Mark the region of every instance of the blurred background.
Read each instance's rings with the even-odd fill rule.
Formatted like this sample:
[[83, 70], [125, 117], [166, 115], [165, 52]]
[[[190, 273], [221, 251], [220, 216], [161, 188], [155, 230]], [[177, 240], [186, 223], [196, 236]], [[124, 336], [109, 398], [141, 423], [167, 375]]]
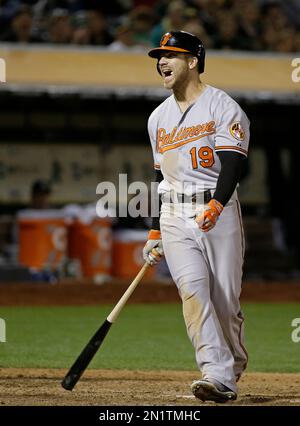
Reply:
[[[186, 30], [202, 38], [207, 50], [206, 70], [202, 77], [203, 81], [224, 90], [240, 103], [251, 121], [250, 155], [239, 190], [244, 218], [246, 243], [245, 280], [300, 280], [300, 238], [298, 189], [300, 168], [296, 124], [299, 116], [300, 84], [292, 80], [292, 60], [300, 55], [300, 0], [271, 1], [265, 0], [106, 0], [1, 0], [0, 5], [0, 57], [6, 61], [6, 83], [0, 83], [0, 282], [30, 281], [55, 283], [65, 279], [90, 279], [99, 284], [113, 277], [129, 278], [134, 276], [142, 264], [141, 252], [150, 222], [144, 218], [99, 219], [96, 215], [96, 204], [100, 197], [95, 191], [99, 182], [108, 181], [118, 185], [119, 173], [127, 173], [128, 182], [141, 181], [149, 186], [153, 176], [152, 154], [147, 133], [147, 120], [151, 112], [169, 94], [162, 87], [155, 62], [146, 55], [151, 46], [157, 46], [162, 35], [168, 30]], [[151, 272], [152, 278], [169, 280], [167, 267], [164, 263]]]

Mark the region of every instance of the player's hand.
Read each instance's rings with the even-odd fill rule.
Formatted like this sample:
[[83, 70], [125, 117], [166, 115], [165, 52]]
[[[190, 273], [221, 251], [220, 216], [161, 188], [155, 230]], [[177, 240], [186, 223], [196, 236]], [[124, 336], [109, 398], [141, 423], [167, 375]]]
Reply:
[[148, 237], [148, 240], [143, 249], [143, 257], [146, 262], [150, 265], [152, 265], [156, 264], [161, 260], [161, 256], [163, 256], [163, 249], [160, 231], [154, 230], [150, 230]]
[[214, 199], [211, 199], [208, 204], [204, 207], [204, 211], [199, 215], [196, 216], [195, 220], [198, 225], [198, 226], [202, 231], [207, 232], [213, 228], [215, 226], [218, 219], [221, 213], [222, 213], [223, 207], [221, 203]]

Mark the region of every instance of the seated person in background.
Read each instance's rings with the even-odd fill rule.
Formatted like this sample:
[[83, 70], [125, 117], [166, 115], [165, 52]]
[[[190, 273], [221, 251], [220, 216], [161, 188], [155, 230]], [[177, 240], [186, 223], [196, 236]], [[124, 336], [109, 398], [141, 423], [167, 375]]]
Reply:
[[144, 48], [136, 43], [134, 39], [134, 32], [133, 28], [131, 24], [127, 23], [127, 24], [120, 25], [120, 26], [116, 28], [115, 35], [115, 41], [108, 46], [108, 50], [116, 52], [125, 51], [138, 51], [143, 52]]
[[35, 209], [48, 209], [49, 207], [49, 198], [51, 194], [51, 189], [50, 185], [47, 181], [43, 180], [38, 180], [34, 181], [31, 187], [31, 193], [30, 208]]
[[52, 12], [48, 19], [47, 26], [47, 31], [48, 33], [47, 38], [47, 42], [55, 44], [69, 44], [72, 38], [73, 30], [71, 24], [71, 20], [68, 11], [65, 9], [55, 8]]
[[85, 11], [80, 11], [72, 15], [71, 23], [72, 23], [73, 32], [72, 36], [71, 43], [79, 45], [84, 45], [91, 44], [91, 34], [90, 30], [88, 26], [87, 15]]
[[113, 42], [113, 38], [109, 31], [109, 27], [106, 19], [104, 15], [98, 10], [88, 10], [87, 13], [88, 28], [90, 32], [90, 44], [94, 45], [105, 46], [109, 45]]
[[32, 11], [30, 7], [26, 5], [21, 5], [17, 7], [11, 19], [9, 28], [1, 37], [1, 41], [8, 42], [18, 42], [27, 43], [36, 42], [40, 42], [41, 40], [33, 35], [33, 24]]

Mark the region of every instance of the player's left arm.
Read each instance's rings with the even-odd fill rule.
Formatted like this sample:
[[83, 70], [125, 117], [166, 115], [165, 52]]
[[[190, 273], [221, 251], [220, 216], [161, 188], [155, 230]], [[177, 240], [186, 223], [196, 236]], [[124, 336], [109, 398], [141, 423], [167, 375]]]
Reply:
[[246, 158], [245, 156], [237, 152], [229, 151], [220, 151], [216, 154], [218, 154], [221, 164], [221, 169], [217, 183], [216, 189], [214, 195], [214, 199], [216, 200], [224, 206], [227, 204], [236, 188], [241, 176], [245, 162]]
[[196, 221], [201, 229], [206, 232], [214, 227], [225, 205], [227, 204], [236, 188], [240, 178], [245, 160], [245, 156], [237, 152], [229, 151], [220, 151], [218, 154], [221, 164], [221, 169], [213, 199], [209, 201], [203, 213], [196, 218]]
[[196, 217], [199, 228], [206, 232], [214, 227], [224, 207], [230, 199], [239, 181], [244, 164], [244, 160], [247, 156], [249, 141], [249, 121], [246, 115], [238, 105], [231, 98], [225, 98], [224, 105], [218, 105], [221, 109], [219, 116], [221, 120], [215, 119], [218, 124], [215, 142], [215, 150], [219, 157], [221, 163], [221, 167], [213, 199], [206, 205], [203, 213]]

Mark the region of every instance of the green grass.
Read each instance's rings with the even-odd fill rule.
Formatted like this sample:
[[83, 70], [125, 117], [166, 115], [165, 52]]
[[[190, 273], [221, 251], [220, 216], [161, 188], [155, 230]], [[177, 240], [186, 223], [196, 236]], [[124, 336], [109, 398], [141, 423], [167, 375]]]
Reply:
[[[98, 307], [18, 307], [0, 308], [0, 317], [6, 320], [7, 334], [7, 343], [0, 343], [0, 367], [56, 367], [69, 368], [81, 350], [111, 310], [111, 306], [100, 306]], [[147, 305], [129, 305], [123, 310], [117, 323], [113, 325], [101, 348], [91, 364], [91, 368], [132, 369], [156, 369], [195, 370], [194, 351], [186, 334], [180, 304]], [[248, 371], [300, 372], [300, 343], [293, 343], [291, 339], [291, 323], [293, 318], [300, 317], [300, 304], [244, 304], [243, 309], [246, 319], [246, 344], [250, 357]]]

